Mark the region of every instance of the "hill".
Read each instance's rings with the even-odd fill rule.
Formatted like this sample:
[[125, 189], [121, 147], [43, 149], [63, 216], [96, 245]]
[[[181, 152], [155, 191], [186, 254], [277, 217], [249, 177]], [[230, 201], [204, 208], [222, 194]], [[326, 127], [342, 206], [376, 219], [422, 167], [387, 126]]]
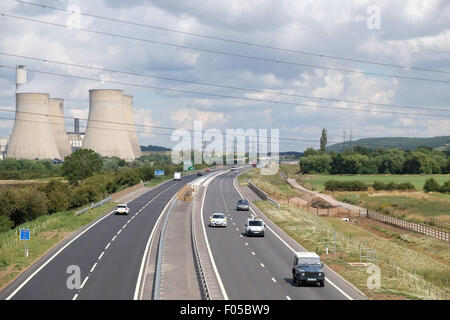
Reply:
[[142, 152], [143, 151], [171, 151], [171, 149], [160, 146], [157, 146], [150, 145], [146, 146], [140, 146]]
[[331, 151], [340, 152], [350, 148], [352, 146], [360, 146], [371, 149], [380, 148], [396, 148], [404, 150], [412, 150], [422, 146], [428, 147], [442, 151], [446, 150], [450, 150], [450, 136], [439, 136], [441, 137], [421, 138], [391, 137], [377, 138], [365, 138], [353, 141], [350, 144], [350, 141], [346, 141], [342, 143], [335, 144], [327, 147], [327, 151]]

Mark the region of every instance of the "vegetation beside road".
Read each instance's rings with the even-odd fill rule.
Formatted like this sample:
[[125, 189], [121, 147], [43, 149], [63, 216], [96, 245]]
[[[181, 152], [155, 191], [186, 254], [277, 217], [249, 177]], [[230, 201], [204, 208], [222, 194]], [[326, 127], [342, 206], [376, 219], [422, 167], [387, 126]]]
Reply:
[[[0, 289], [4, 288], [11, 281], [30, 266], [49, 250], [63, 239], [81, 227], [91, 222], [110, 210], [115, 206], [115, 202], [109, 202], [94, 209], [90, 213], [86, 212], [78, 216], [74, 216], [74, 210], [60, 212], [50, 215], [43, 215], [31, 222], [27, 222], [17, 226], [13, 229], [0, 234]], [[24, 251], [25, 241], [19, 241], [19, 229], [31, 229], [31, 239], [26, 241], [29, 251], [29, 256], [25, 258]]]
[[[335, 271], [355, 285], [371, 299], [387, 299], [391, 298], [422, 299], [437, 298], [436, 294], [439, 290], [439, 298], [445, 298], [448, 293], [448, 283], [450, 276], [450, 256], [447, 244], [425, 237], [405, 233], [401, 234], [381, 227], [377, 231], [381, 230], [385, 232], [382, 237], [361, 227], [362, 222], [355, 221], [351, 223], [343, 222], [337, 218], [323, 218], [311, 213], [286, 204], [281, 204], [280, 210], [275, 209], [273, 205], [265, 201], [254, 202], [261, 211], [284, 231], [300, 244], [310, 251], [314, 251], [321, 255], [323, 261]], [[366, 283], [369, 276], [364, 267], [352, 267], [347, 262], [360, 262], [360, 248], [369, 248], [376, 250], [377, 260], [375, 264], [381, 268], [381, 276], [380, 289], [369, 290]], [[337, 233], [336, 254], [334, 252], [334, 229]], [[327, 246], [329, 250], [329, 255], [324, 254]], [[413, 280], [412, 276], [416, 276], [416, 280]]]

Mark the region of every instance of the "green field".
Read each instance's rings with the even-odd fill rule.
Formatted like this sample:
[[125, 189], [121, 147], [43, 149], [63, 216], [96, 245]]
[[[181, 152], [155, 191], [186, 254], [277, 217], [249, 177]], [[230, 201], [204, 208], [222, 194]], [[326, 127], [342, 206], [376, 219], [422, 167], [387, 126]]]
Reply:
[[400, 183], [409, 182], [413, 184], [418, 191], [423, 190], [423, 186], [427, 178], [433, 178], [441, 184], [442, 184], [446, 181], [450, 180], [450, 174], [437, 174], [433, 175], [308, 175], [300, 176], [300, 179], [314, 186], [315, 189], [319, 191], [323, 191], [325, 182], [329, 180], [346, 181], [352, 181], [356, 180], [361, 181], [368, 184], [372, 184], [376, 181], [386, 183], [391, 182]]

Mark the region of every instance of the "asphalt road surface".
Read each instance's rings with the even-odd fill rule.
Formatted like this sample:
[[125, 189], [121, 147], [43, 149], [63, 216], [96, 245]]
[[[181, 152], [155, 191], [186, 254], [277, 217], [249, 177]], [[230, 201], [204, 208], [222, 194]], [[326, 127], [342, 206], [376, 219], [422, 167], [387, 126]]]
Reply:
[[[1, 298], [20, 299], [134, 299], [137, 281], [147, 243], [159, 216], [169, 201], [183, 185], [197, 178], [196, 175], [183, 177], [180, 181], [169, 181], [153, 189], [129, 203], [130, 215], [121, 215], [109, 214], [78, 237], [51, 260], [45, 260], [47, 264], [40, 269], [35, 266], [35, 270], [28, 271], [28, 275], [20, 277], [3, 291]], [[68, 266], [78, 266], [81, 273], [80, 283], [82, 287], [78, 289], [68, 289], [67, 280], [73, 274], [67, 273]], [[36, 273], [30, 278], [31, 271]]]
[[[233, 183], [237, 174], [230, 172], [218, 176], [209, 184], [206, 194], [203, 210], [203, 215], [207, 236], [216, 265], [228, 298], [232, 300], [248, 299], [252, 300], [273, 299], [277, 300], [294, 299], [302, 300], [313, 299], [327, 300], [354, 299], [362, 299], [361, 294], [347, 285], [338, 275], [326, 273], [327, 278], [333, 282], [334, 287], [329, 281], [325, 282], [325, 287], [322, 288], [314, 284], [301, 287], [294, 286], [291, 273], [294, 256], [292, 250], [285, 244], [271, 231], [266, 227], [265, 237], [246, 237], [244, 233], [249, 211], [236, 211], [237, 200], [242, 199]], [[227, 228], [209, 228], [209, 216], [214, 212], [222, 212], [227, 216], [228, 224]]]

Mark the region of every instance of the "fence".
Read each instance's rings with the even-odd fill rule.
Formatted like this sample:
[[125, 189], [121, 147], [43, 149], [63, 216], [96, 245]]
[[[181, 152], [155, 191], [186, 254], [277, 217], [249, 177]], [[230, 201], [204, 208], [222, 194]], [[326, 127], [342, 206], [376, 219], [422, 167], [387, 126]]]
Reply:
[[29, 222], [21, 225], [15, 229], [10, 231], [6, 232], [0, 236], [0, 252], [1, 252], [9, 248], [14, 246], [23, 245], [23, 241], [21, 241], [19, 235], [20, 229], [30, 229], [30, 236], [33, 238], [36, 234], [45, 229], [49, 226], [59, 221], [63, 216], [54, 216], [44, 221], [39, 223], [35, 222]]
[[381, 214], [376, 212], [368, 211], [367, 217], [372, 219], [396, 226], [397, 227], [408, 230], [417, 232], [425, 235], [430, 236], [442, 241], [450, 242], [450, 234], [446, 232], [429, 227], [424, 225], [418, 224], [389, 216], [384, 214]]
[[[268, 186], [262, 184], [257, 187], [265, 193], [269, 194], [272, 199], [279, 203], [283, 203], [291, 205], [314, 213], [319, 216], [338, 217], [348, 217], [346, 218], [365, 216], [365, 210], [361, 209], [357, 211], [338, 207], [328, 208], [324, 208], [324, 209], [312, 207], [309, 203], [297, 197], [293, 196], [287, 196], [275, 191]], [[250, 189], [254, 191], [251, 186], [249, 185]]]
[[89, 211], [89, 209], [93, 209], [102, 205], [112, 200], [112, 199], [111, 195], [110, 197], [104, 199], [90, 206], [75, 212], [74, 215], [77, 216], [85, 212]]

